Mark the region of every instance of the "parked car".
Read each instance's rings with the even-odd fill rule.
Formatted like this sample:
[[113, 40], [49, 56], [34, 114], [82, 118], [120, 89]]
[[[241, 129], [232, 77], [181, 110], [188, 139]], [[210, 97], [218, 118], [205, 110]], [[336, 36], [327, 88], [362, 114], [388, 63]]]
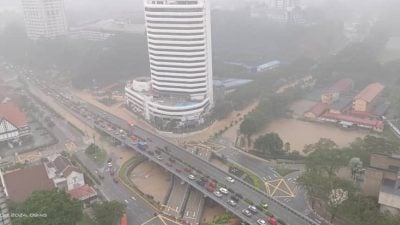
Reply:
[[195, 176], [191, 174], [187, 177], [191, 180], [195, 180]]

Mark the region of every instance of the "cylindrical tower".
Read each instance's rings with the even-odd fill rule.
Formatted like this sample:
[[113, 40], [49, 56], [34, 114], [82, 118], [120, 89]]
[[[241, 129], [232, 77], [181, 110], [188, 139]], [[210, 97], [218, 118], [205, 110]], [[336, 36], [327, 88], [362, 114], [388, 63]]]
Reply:
[[182, 95], [187, 96], [194, 100], [204, 100], [208, 99], [212, 106], [213, 99], [212, 78], [212, 62], [210, 18], [210, 10], [208, 0], [145, 0], [144, 5], [150, 65], [152, 89], [157, 92], [168, 95]]

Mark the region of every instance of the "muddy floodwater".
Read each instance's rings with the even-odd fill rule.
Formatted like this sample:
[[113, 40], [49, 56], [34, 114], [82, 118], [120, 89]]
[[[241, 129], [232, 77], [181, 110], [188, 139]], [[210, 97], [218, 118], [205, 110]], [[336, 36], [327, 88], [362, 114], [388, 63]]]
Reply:
[[346, 130], [332, 125], [315, 123], [302, 121], [293, 119], [281, 119], [275, 121], [271, 123], [263, 133], [269, 132], [273, 132], [278, 133], [284, 142], [289, 142], [291, 145], [291, 149], [294, 150], [302, 151], [305, 145], [316, 143], [320, 138], [328, 138], [334, 141], [341, 147], [347, 146], [357, 138], [359, 137], [361, 138], [367, 135], [369, 131], [359, 130]]

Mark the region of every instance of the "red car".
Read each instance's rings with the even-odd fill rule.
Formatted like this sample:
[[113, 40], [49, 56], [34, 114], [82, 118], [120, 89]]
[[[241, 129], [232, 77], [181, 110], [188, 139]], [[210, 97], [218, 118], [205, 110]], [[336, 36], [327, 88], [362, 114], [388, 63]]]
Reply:
[[185, 168], [184, 171], [188, 173], [192, 173], [192, 170], [189, 168]]
[[267, 219], [267, 222], [271, 225], [278, 225], [278, 223], [277, 219], [273, 216], [269, 216]]
[[181, 173], [183, 171], [181, 169], [177, 168], [176, 167], [176, 172]]
[[170, 167], [172, 167], [172, 163], [168, 162], [165, 164]]

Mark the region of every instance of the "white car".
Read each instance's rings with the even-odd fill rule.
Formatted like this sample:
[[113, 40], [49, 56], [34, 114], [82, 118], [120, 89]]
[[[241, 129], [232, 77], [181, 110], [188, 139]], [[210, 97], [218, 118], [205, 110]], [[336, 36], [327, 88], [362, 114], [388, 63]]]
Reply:
[[251, 205], [249, 207], [248, 205], [248, 210], [252, 211], [253, 213], [257, 213], [257, 208], [255, 206]]
[[234, 183], [235, 181], [232, 177], [228, 176], [227, 178], [226, 176], [226, 180], [231, 183]]
[[249, 210], [245, 209], [244, 210], [243, 208], [242, 213], [248, 217], [251, 217], [252, 215], [252, 214]]
[[266, 224], [265, 220], [261, 219], [258, 219], [257, 222], [259, 225], [266, 225]]
[[159, 155], [156, 157], [156, 158], [161, 161], [163, 160], [163, 157]]
[[215, 191], [214, 194], [216, 197], [222, 197], [222, 196], [221, 192], [217, 191]]
[[233, 200], [228, 200], [228, 204], [232, 206], [232, 207], [236, 207], [237, 203]]
[[108, 162], [108, 167], [112, 167], [112, 163], [110, 162]]
[[191, 174], [187, 177], [191, 180], [195, 180], [195, 176]]
[[230, 192], [225, 188], [222, 187], [218, 190], [223, 194], [227, 194]]

